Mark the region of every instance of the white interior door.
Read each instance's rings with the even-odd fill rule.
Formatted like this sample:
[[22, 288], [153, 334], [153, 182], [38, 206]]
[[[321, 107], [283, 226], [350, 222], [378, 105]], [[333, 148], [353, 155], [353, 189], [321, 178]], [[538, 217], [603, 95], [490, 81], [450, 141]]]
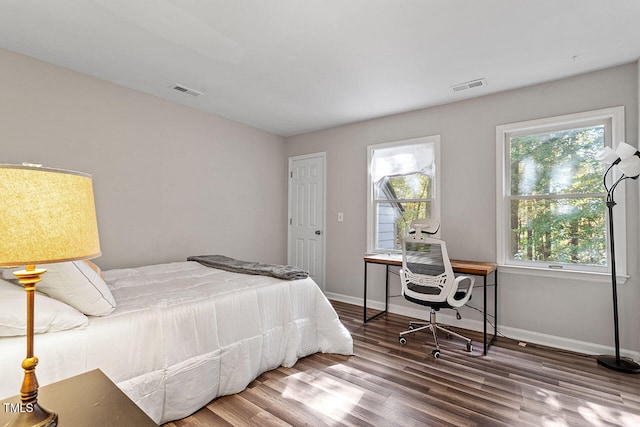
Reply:
[[325, 153], [317, 153], [312, 155], [298, 156], [289, 158], [289, 210], [288, 245], [288, 263], [308, 271], [314, 280], [324, 292], [325, 236]]

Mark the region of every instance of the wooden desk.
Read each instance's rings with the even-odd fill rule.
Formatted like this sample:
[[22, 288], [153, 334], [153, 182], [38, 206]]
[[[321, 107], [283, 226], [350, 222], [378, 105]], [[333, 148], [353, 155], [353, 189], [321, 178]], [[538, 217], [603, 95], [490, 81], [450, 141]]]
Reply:
[[[135, 427], [158, 426], [101, 371], [97, 369], [92, 371], [39, 388], [38, 403], [48, 410], [58, 414], [58, 425], [75, 427], [92, 426]], [[10, 404], [20, 403], [19, 395], [0, 401], [0, 426], [3, 426], [17, 414], [11, 412]], [[15, 367], [20, 370], [20, 365]]]
[[[402, 266], [402, 256], [399, 254], [379, 254], [377, 255], [369, 255], [364, 257], [364, 308], [363, 319], [364, 323], [374, 319], [388, 312], [389, 270], [389, 266]], [[484, 289], [483, 306], [483, 354], [486, 355], [489, 348], [494, 342], [497, 336], [497, 324], [498, 320], [497, 305], [497, 289], [498, 283], [497, 264], [493, 263], [461, 260], [453, 260], [452, 258], [451, 262], [454, 273], [468, 274], [483, 277], [483, 285]], [[386, 266], [385, 287], [385, 309], [368, 318], [367, 315], [367, 280], [368, 264], [380, 264]], [[487, 279], [492, 273], [494, 276], [494, 281], [493, 285], [494, 293], [494, 325], [493, 336], [488, 340], [487, 326], [488, 322], [487, 309], [487, 289], [491, 286], [487, 284]]]

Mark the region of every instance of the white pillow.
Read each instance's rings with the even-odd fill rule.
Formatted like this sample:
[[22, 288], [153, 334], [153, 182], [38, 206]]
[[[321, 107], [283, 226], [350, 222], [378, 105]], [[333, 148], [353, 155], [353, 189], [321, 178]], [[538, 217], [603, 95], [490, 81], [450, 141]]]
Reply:
[[[75, 309], [61, 302], [36, 292], [34, 300], [34, 333], [55, 332], [86, 327], [89, 321], [87, 317]], [[26, 293], [23, 288], [0, 279], [0, 336], [26, 336]]]
[[[38, 264], [36, 268], [43, 268], [48, 270], [41, 277], [41, 281], [37, 283], [36, 289], [50, 297], [56, 299], [73, 307], [86, 315], [99, 316], [110, 314], [117, 306], [114, 298], [103, 278], [99, 267], [89, 261], [74, 261], [51, 264]], [[18, 283], [12, 271], [25, 269], [23, 267], [3, 270], [3, 278]]]
[[101, 316], [111, 313], [116, 307], [115, 299], [101, 275], [98, 267], [87, 261], [75, 261], [60, 263], [37, 265], [48, 270], [37, 285], [38, 290], [50, 296], [75, 308], [86, 315]]

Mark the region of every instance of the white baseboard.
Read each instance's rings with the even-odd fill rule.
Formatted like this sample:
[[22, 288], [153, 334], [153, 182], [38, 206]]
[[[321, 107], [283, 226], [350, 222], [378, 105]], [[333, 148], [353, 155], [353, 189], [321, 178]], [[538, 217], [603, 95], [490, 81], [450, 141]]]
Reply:
[[[556, 336], [506, 326], [498, 324], [498, 334], [525, 343], [533, 343], [546, 346], [590, 355], [615, 354], [615, 349], [608, 346]], [[439, 312], [438, 317], [443, 323], [469, 330], [483, 332], [483, 321], [468, 319], [457, 320], [454, 316]], [[427, 321], [430, 313], [424, 309], [408, 307], [390, 303], [389, 312]], [[362, 298], [327, 292], [326, 296], [330, 299], [363, 307]], [[625, 349], [620, 349], [621, 356], [630, 358], [634, 360], [640, 360], [640, 353]], [[384, 303], [375, 301], [368, 301], [368, 309], [384, 310]], [[493, 327], [488, 324], [488, 333], [493, 332]]]

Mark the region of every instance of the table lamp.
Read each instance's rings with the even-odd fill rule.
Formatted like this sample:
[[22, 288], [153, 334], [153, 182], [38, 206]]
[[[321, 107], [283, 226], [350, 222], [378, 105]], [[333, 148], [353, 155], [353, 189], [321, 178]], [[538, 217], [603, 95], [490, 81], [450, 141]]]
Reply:
[[[607, 147], [597, 155], [596, 159], [611, 165], [606, 170], [603, 177], [603, 184], [607, 193], [606, 204], [608, 210], [609, 232], [609, 243], [611, 267], [611, 273], [613, 304], [614, 335], [615, 355], [601, 355], [597, 357], [598, 364], [607, 368], [626, 373], [640, 373], [640, 365], [632, 360], [620, 357], [619, 331], [617, 285], [615, 254], [613, 209], [616, 204], [614, 197], [614, 191], [621, 182], [628, 179], [637, 179], [640, 174], [640, 152], [634, 147], [624, 142], [620, 142], [616, 150]], [[609, 182], [608, 177], [616, 165], [622, 174], [616, 179]]]
[[36, 264], [52, 263], [95, 258], [101, 254], [100, 249], [91, 176], [82, 173], [41, 167], [41, 165], [24, 164], [20, 165], [0, 165], [0, 267], [27, 266], [24, 270], [14, 272], [26, 290], [26, 357], [22, 363], [24, 377], [20, 392], [21, 396], [21, 410], [6, 426], [57, 426], [57, 414], [41, 407], [37, 402], [38, 386], [35, 371], [38, 360], [33, 351], [34, 333], [34, 302], [36, 283], [40, 281], [45, 269], [36, 268]]

